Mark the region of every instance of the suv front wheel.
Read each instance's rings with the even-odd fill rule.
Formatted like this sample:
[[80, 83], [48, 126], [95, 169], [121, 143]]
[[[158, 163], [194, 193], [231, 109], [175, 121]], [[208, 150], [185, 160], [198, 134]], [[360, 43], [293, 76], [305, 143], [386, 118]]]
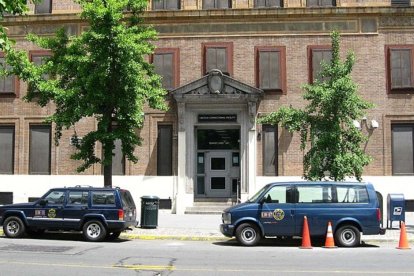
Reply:
[[21, 219], [17, 217], [11, 216], [6, 219], [3, 224], [3, 230], [5, 235], [10, 238], [19, 238], [23, 236], [25, 232], [25, 226]]
[[102, 241], [106, 236], [106, 229], [100, 221], [96, 220], [92, 220], [86, 222], [83, 227], [83, 235], [87, 241]]

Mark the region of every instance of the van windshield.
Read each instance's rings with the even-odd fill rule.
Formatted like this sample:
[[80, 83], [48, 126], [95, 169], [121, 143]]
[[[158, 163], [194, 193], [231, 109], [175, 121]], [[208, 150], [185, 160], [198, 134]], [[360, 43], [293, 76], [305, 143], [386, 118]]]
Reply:
[[268, 184], [262, 188], [254, 195], [248, 200], [245, 202], [256, 202], [257, 200], [262, 194], [265, 190], [267, 190], [270, 185], [271, 184]]

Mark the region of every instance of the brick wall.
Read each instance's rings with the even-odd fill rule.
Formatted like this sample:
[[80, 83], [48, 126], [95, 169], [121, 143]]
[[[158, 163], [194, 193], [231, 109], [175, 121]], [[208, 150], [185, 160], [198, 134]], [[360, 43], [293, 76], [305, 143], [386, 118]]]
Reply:
[[[378, 7], [391, 6], [391, 0], [337, 0], [337, 7]], [[80, 5], [76, 3], [72, 0], [53, 0], [52, 7], [52, 14], [77, 13], [80, 11]], [[181, 9], [188, 10], [193, 10], [202, 9], [202, 0], [180, 0]], [[232, 7], [235, 9], [243, 9], [250, 8], [254, 7], [254, 0], [232, 0]], [[284, 0], [283, 3], [284, 7], [295, 8], [302, 7], [306, 7], [306, 0]], [[34, 10], [34, 5], [29, 2], [29, 8], [32, 14]], [[148, 0], [148, 10], [151, 10], [152, 0]], [[411, 0], [411, 5], [414, 5], [414, 0]]]
[[[202, 77], [202, 43], [215, 42], [233, 42], [233, 56], [234, 78], [249, 85], [255, 86], [254, 46], [284, 46], [286, 50], [287, 95], [274, 93], [266, 94], [258, 107], [258, 112], [262, 114], [277, 110], [281, 106], [291, 105], [295, 107], [302, 107], [306, 104], [302, 99], [303, 91], [300, 87], [308, 81], [308, 61], [307, 46], [312, 45], [330, 45], [330, 39], [327, 33], [296, 34], [292, 33], [237, 35], [223, 33], [203, 37], [195, 35], [189, 36], [161, 36], [155, 43], [158, 48], [180, 48], [180, 86]], [[374, 157], [374, 161], [366, 168], [364, 175], [388, 175], [392, 174], [391, 161], [391, 122], [396, 121], [414, 121], [413, 113], [414, 101], [412, 95], [387, 95], [385, 84], [385, 59], [384, 44], [414, 44], [412, 33], [413, 26], [403, 26], [405, 28], [379, 29], [378, 33], [363, 34], [359, 33], [342, 35], [341, 52], [342, 59], [350, 49], [355, 52], [356, 62], [352, 75], [359, 88], [360, 95], [377, 106], [367, 113], [368, 122], [373, 119], [379, 121], [379, 128], [374, 130], [362, 129], [370, 137], [364, 148], [366, 152]], [[0, 124], [12, 124], [16, 125], [15, 152], [15, 174], [28, 174], [28, 148], [29, 142], [28, 127], [30, 123], [39, 123], [54, 110], [51, 104], [41, 108], [32, 103], [23, 102], [22, 97], [26, 94], [27, 86], [21, 82], [18, 97], [0, 97]], [[167, 113], [146, 109], [145, 123], [143, 129], [137, 132], [143, 139], [142, 146], [137, 148], [135, 152], [139, 159], [138, 164], [126, 163], [126, 174], [131, 175], [156, 175], [157, 151], [156, 147], [157, 127], [159, 123], [172, 124], [175, 138], [177, 134], [175, 105], [171, 103], [171, 109]], [[292, 135], [279, 127], [279, 175], [301, 175], [303, 154], [299, 149], [300, 140], [297, 134]], [[75, 129], [70, 129], [64, 132], [59, 146], [52, 145], [52, 174], [76, 174], [75, 169], [81, 163], [69, 159], [75, 148], [69, 144], [69, 139]], [[82, 120], [75, 128], [80, 137], [95, 127], [95, 121], [91, 118]], [[257, 141], [258, 176], [262, 174], [262, 148], [261, 141]], [[18, 48], [29, 50], [37, 49], [21, 37], [16, 36]], [[63, 9], [77, 9], [68, 1], [54, 1], [54, 5]], [[84, 173], [101, 175], [101, 166], [97, 164]], [[174, 138], [173, 157], [177, 158], [177, 142]], [[183, 4], [194, 5], [193, 1], [183, 0]], [[97, 155], [101, 156], [101, 147], [97, 145]], [[342, 0], [341, 4], [351, 4], [351, 1]], [[289, 1], [289, 5], [296, 3], [305, 3], [299, 1]], [[378, 3], [387, 1], [368, 1]], [[173, 161], [175, 167], [177, 159]]]

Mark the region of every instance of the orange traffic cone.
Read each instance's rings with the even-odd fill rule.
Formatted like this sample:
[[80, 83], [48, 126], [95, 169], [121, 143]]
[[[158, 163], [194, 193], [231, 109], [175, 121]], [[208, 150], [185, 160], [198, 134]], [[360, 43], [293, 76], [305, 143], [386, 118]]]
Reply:
[[406, 232], [405, 223], [403, 222], [401, 222], [400, 238], [399, 243], [399, 247], [398, 245], [397, 249], [411, 249], [409, 245]]
[[337, 248], [334, 243], [333, 233], [332, 228], [331, 222], [329, 220], [328, 225], [326, 237], [325, 246], [322, 247], [324, 248]]
[[302, 237], [302, 244], [300, 248], [303, 249], [312, 249], [309, 230], [307, 219], [307, 218], [308, 217], [304, 216], [303, 230]]

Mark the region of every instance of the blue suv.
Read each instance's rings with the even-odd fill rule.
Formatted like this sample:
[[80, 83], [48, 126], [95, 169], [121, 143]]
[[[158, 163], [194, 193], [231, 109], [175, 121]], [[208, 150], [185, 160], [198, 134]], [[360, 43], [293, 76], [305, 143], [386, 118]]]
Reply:
[[372, 184], [366, 183], [340, 182], [288, 182], [284, 183], [272, 183], [265, 186], [246, 202], [226, 209], [222, 215], [223, 224], [219, 228], [225, 236], [231, 237], [235, 236], [239, 243], [246, 246], [252, 246], [257, 244], [261, 238], [270, 237], [283, 237], [302, 236], [304, 216], [307, 217], [309, 229], [311, 236], [322, 237], [326, 235], [328, 222], [331, 222], [336, 243], [340, 246], [351, 247], [359, 245], [361, 232], [365, 235], [385, 234], [385, 229], [380, 228], [381, 214], [376, 192]]
[[136, 207], [133, 198], [128, 190], [117, 188], [101, 188], [74, 186], [76, 187], [55, 188], [50, 190], [36, 202], [28, 203], [5, 205], [0, 207], [0, 225], [3, 225], [3, 230], [5, 235], [10, 238], [19, 238], [26, 234], [40, 234], [47, 230], [82, 231], [84, 238], [89, 241], [101, 241], [105, 239], [114, 239], [118, 238], [121, 232], [137, 225], [136, 216]]

